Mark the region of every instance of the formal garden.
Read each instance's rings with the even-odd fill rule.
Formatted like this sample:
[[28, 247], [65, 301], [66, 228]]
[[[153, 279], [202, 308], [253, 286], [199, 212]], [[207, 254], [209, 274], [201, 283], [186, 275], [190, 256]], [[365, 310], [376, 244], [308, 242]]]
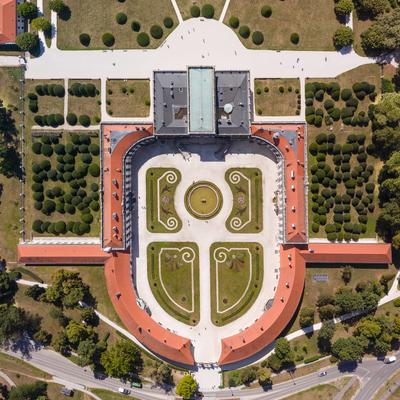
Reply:
[[219, 243], [213, 243], [210, 249], [211, 271], [211, 314], [212, 322], [217, 326], [222, 326], [238, 318], [247, 312], [257, 298], [262, 286], [264, 269], [263, 256], [263, 248], [259, 243], [245, 242], [221, 242]]
[[147, 228], [149, 232], [158, 233], [171, 233], [178, 232], [182, 226], [182, 222], [177, 213], [175, 207], [175, 191], [181, 179], [181, 174], [176, 168], [149, 168], [146, 173], [146, 210]]
[[150, 112], [150, 89], [149, 80], [112, 80], [108, 79], [106, 86], [107, 94], [106, 96], [107, 112], [110, 116], [117, 117], [148, 117]]
[[218, 19], [222, 11], [224, 4], [224, 0], [201, 0], [197, 1], [191, 0], [177, 0], [178, 6], [183, 19], [196, 18], [201, 17]]
[[69, 80], [68, 97], [68, 113], [66, 119], [68, 124], [71, 126], [79, 125], [86, 128], [92, 125], [97, 125], [101, 122], [100, 114], [101, 116], [100, 85], [100, 80], [89, 80], [85, 81], [79, 80]]
[[32, 153], [30, 169], [27, 179], [26, 217], [26, 221], [29, 231], [33, 229], [34, 235], [85, 235], [98, 236], [100, 232], [100, 209], [99, 178], [100, 174], [99, 159], [99, 142], [98, 133], [93, 132], [91, 136], [86, 133], [43, 132], [39, 135], [32, 136]]
[[258, 116], [279, 116], [300, 115], [301, 106], [300, 83], [298, 79], [255, 79], [255, 110]]
[[148, 275], [149, 284], [154, 295], [157, 301], [164, 310], [178, 320], [189, 325], [196, 325], [200, 319], [199, 266], [199, 252], [198, 247], [195, 243], [183, 242], [154, 242], [149, 244], [147, 249]]
[[301, 5], [295, 0], [282, 1], [278, 0], [255, 0], [250, 7], [244, 7], [241, 0], [231, 0], [224, 22], [235, 31], [242, 43], [249, 48], [254, 48], [280, 50], [334, 50], [333, 37], [336, 31], [343, 26], [336, 16], [334, 8], [334, 2], [323, 0], [308, 0], [302, 1]]
[[140, 0], [135, 2], [112, 0], [98, 0], [95, 5], [90, 0], [69, 0], [66, 11], [58, 15], [58, 26], [57, 47], [64, 50], [104, 49], [113, 48], [121, 49], [140, 48], [157, 48], [173, 30], [177, 25], [178, 21], [171, 1], [161, 0], [152, 1], [151, 8], [146, 0]]
[[262, 173], [260, 169], [256, 168], [231, 168], [226, 171], [225, 178], [232, 192], [233, 200], [233, 206], [230, 214], [226, 222], [226, 228], [229, 232], [236, 233], [258, 233], [262, 231], [263, 227], [263, 216]]

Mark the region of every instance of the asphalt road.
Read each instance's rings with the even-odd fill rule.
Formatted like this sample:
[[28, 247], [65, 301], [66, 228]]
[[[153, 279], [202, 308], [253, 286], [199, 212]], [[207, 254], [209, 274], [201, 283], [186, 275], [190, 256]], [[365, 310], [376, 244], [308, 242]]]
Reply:
[[[274, 385], [271, 389], [265, 390], [261, 388], [251, 389], [226, 389], [213, 392], [202, 392], [205, 399], [226, 399], [232, 397], [236, 398], [276, 400], [323, 383], [327, 383], [350, 375], [355, 375], [361, 378], [362, 387], [355, 399], [360, 400], [371, 400], [375, 391], [379, 389], [400, 366], [400, 358], [393, 364], [385, 364], [381, 361], [376, 359], [366, 359], [358, 365], [348, 364], [340, 367], [334, 366], [322, 369], [327, 372], [327, 376], [319, 377], [317, 372], [282, 383]], [[92, 371], [78, 366], [56, 352], [49, 350], [40, 350], [30, 352], [30, 358], [26, 359], [19, 353], [7, 350], [6, 353], [25, 360], [29, 362], [36, 367], [70, 384], [65, 385], [76, 389], [83, 388], [100, 388], [116, 392], [119, 387], [127, 387], [118, 380], [113, 378], [99, 379], [94, 376]], [[162, 399], [174, 399], [174, 394], [168, 394], [157, 388], [144, 387], [140, 389], [131, 389], [131, 395], [136, 398], [145, 400]]]

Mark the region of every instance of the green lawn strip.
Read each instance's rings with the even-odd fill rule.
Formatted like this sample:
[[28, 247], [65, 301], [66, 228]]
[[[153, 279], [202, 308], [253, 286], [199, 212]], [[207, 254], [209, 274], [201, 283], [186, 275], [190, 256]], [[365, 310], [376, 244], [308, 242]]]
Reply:
[[259, 115], [265, 116], [298, 115], [300, 114], [300, 84], [298, 79], [255, 79], [255, 112]]
[[[91, 389], [91, 390], [94, 394], [98, 396], [103, 400], [125, 400], [127, 399], [127, 396], [114, 392], [102, 389]], [[137, 398], [132, 397], [128, 397], [130, 399], [137, 400]]]
[[[263, 203], [262, 190], [262, 174], [260, 169], [256, 168], [229, 168], [225, 174], [225, 179], [231, 189], [233, 196], [233, 208], [226, 222], [226, 228], [229, 232], [236, 233], [258, 233], [262, 231], [263, 227], [263, 218], [262, 207]], [[233, 229], [234, 225], [239, 229]], [[250, 186], [250, 194], [249, 191], [249, 184]], [[250, 202], [251, 208], [249, 206]]]
[[[38, 220], [45, 222], [55, 223], [61, 221], [67, 223], [70, 221], [81, 222], [80, 210], [76, 207], [74, 213], [54, 211], [51, 215], [45, 215], [42, 210], [38, 210], [34, 207], [34, 203], [32, 186], [34, 182], [33, 179], [32, 163], [40, 164], [44, 160], [49, 160], [51, 164], [51, 169], [61, 173], [60, 164], [57, 160], [58, 156], [55, 152], [49, 157], [34, 154], [31, 146], [26, 153], [30, 155], [31, 163], [27, 163], [27, 167], [26, 200], [26, 225], [28, 232], [31, 232], [33, 221]], [[50, 179], [42, 182], [44, 189], [44, 200], [48, 199], [46, 191], [55, 187], [60, 187], [65, 194], [57, 198], [51, 199], [56, 202], [65, 202], [65, 195], [70, 193], [74, 193], [74, 189], [69, 184], [77, 181], [73, 179], [69, 182], [63, 181], [57, 178], [56, 182]], [[86, 236], [98, 236], [100, 232], [100, 211], [93, 209], [90, 205], [90, 212], [93, 216], [93, 220], [90, 224], [90, 231], [83, 234]], [[78, 188], [84, 190], [87, 195], [83, 197], [89, 201], [94, 193], [91, 187], [93, 183], [99, 185], [99, 177], [94, 177], [88, 172], [84, 178], [85, 186]], [[78, 150], [75, 160], [73, 173], [81, 167], [95, 164], [99, 165], [99, 155], [92, 155], [92, 159], [91, 164], [84, 163], [81, 158], [82, 154]], [[64, 145], [72, 143], [70, 133], [64, 131], [59, 139], [59, 143]], [[90, 140], [91, 143], [99, 146], [99, 140], [98, 133], [94, 132], [95, 136], [91, 135]], [[55, 235], [47, 230], [42, 233], [34, 231], [35, 236], [50, 236]], [[71, 236], [77, 236], [77, 234], [67, 230], [66, 235]], [[31, 138], [35, 142], [41, 142], [40, 138]], [[52, 143], [53, 151], [56, 145]], [[62, 172], [63, 178], [66, 172]], [[79, 135], [79, 131], [74, 133]]]
[[146, 117], [149, 115], [150, 105], [150, 89], [149, 80], [115, 80], [107, 80], [107, 96], [106, 94], [107, 110], [108, 114], [114, 117]]
[[[174, 233], [180, 231], [182, 226], [182, 222], [177, 213], [175, 208], [174, 199], [176, 188], [181, 180], [181, 174], [176, 168], [149, 168], [146, 173], [146, 210], [147, 228], [149, 232], [158, 233]], [[160, 214], [158, 217], [158, 210]]]
[[123, 325], [113, 306], [112, 302], [108, 293], [104, 273], [104, 266], [31, 266], [28, 268], [45, 282], [49, 283], [52, 275], [60, 268], [70, 271], [78, 272], [85, 283], [89, 285], [91, 293], [97, 299], [97, 310], [111, 320], [121, 326]]
[[[249, 310], [256, 299], [261, 289], [263, 280], [263, 249], [261, 245], [257, 243], [245, 242], [218, 242], [212, 244], [210, 249], [211, 271], [211, 302], [212, 322], [217, 326], [222, 326], [238, 318]], [[250, 259], [252, 263], [252, 272], [250, 278]], [[218, 301], [220, 313], [217, 312], [217, 301]], [[218, 300], [217, 297], [217, 276], [218, 278]]]
[[[80, 125], [79, 117], [83, 115], [87, 115], [90, 119], [90, 125], [98, 125], [100, 121], [101, 111], [100, 93], [101, 89], [101, 80], [69, 80], [68, 83], [69, 96], [68, 97], [68, 112], [76, 115], [78, 119], [77, 125]], [[75, 84], [79, 84], [83, 85], [92, 84], [96, 87], [96, 92], [95, 96], [75, 96], [71, 91], [71, 87]]]
[[[345, 286], [341, 276], [344, 265], [328, 264], [312, 264], [307, 266], [305, 279], [305, 283], [303, 297], [301, 305], [298, 310], [299, 312], [302, 308], [309, 307], [315, 307], [318, 298], [321, 294], [328, 295], [332, 295], [340, 288]], [[355, 289], [358, 283], [370, 280], [379, 280], [382, 275], [389, 273], [394, 273], [398, 270], [392, 265], [386, 266], [358, 264], [345, 264], [353, 266], [351, 281], [346, 286]], [[299, 313], [297, 312], [288, 328], [286, 335], [297, 330], [301, 329], [299, 322]], [[313, 275], [325, 274], [329, 277], [326, 282], [319, 282], [314, 280]], [[318, 313], [316, 311], [315, 316], [315, 323], [320, 322]], [[380, 306], [377, 311], [381, 310]]]
[[[200, 314], [199, 283], [199, 259], [198, 248], [196, 244], [189, 242], [153, 242], [148, 245], [147, 253], [148, 265], [148, 280], [153, 293], [158, 302], [165, 311], [180, 321], [190, 325], [195, 325], [199, 322]], [[192, 286], [192, 261], [193, 259], [194, 289]], [[194, 308], [192, 301], [192, 290], [194, 290]], [[192, 251], [183, 249], [189, 247]], [[186, 311], [193, 308], [193, 312]], [[162, 287], [161, 278], [164, 285]], [[169, 295], [173, 301], [167, 296]]]
[[[104, 0], [97, 0], [95, 7], [90, 0], [69, 0], [68, 5], [70, 12], [70, 16], [58, 18], [58, 24], [57, 45], [59, 49], [66, 50], [107, 49], [102, 40], [103, 34], [110, 33], [114, 36], [115, 42], [112, 48], [125, 49], [140, 47], [137, 41], [139, 33], [146, 32], [151, 38], [148, 48], [157, 48], [173, 30], [177, 26], [178, 21], [171, 1], [162, 0], [153, 0], [150, 8], [147, 0], [128, 1], [123, 2]], [[162, 26], [163, 34], [159, 40], [150, 36], [150, 30], [153, 25]], [[81, 45], [80, 38], [81, 32], [90, 35], [90, 42], [88, 46]], [[126, 14], [126, 24], [118, 24], [115, 16], [120, 13]], [[163, 24], [166, 17], [172, 18], [173, 26], [169, 29]], [[131, 28], [134, 21], [139, 23], [135, 31]]]
[[[196, 10], [197, 12], [197, 7], [200, 8], [200, 17], [201, 15], [201, 9], [205, 4], [209, 4], [213, 6], [214, 10], [214, 14], [213, 18], [218, 20], [221, 14], [225, 1], [223, 0], [176, 0], [183, 19], [185, 20], [193, 17], [192, 14]], [[194, 9], [191, 8], [194, 7]]]
[[[50, 21], [51, 21], [51, 11], [49, 7], [49, 0], [43, 0], [43, 16]], [[50, 48], [52, 40], [52, 39], [51, 35], [49, 35], [45, 34], [46, 47]]]
[[[271, 0], [266, 3], [264, 0], [254, 0], [249, 7], [244, 7], [242, 0], [231, 0], [224, 22], [227, 26], [231, 17], [238, 17], [241, 26], [248, 26], [251, 32], [249, 38], [245, 39], [239, 35], [238, 36], [241, 41], [246, 47], [263, 49], [284, 50], [334, 50], [332, 38], [334, 33], [341, 25], [337, 19], [334, 10], [334, 2], [323, 0], [305, 0], [300, 2], [293, 0], [282, 1], [280, 0]], [[264, 37], [264, 42], [260, 45], [255, 45], [252, 40], [252, 32], [259, 31], [263, 33]], [[270, 6], [272, 12], [269, 18], [261, 16], [261, 8], [266, 5]], [[290, 39], [292, 33], [297, 33], [299, 36], [299, 41], [297, 45], [292, 43]], [[234, 28], [235, 32], [238, 34], [239, 28]]]
[[30, 375], [38, 378], [47, 379], [51, 379], [50, 375], [39, 369], [34, 367], [30, 364], [15, 357], [0, 352], [0, 361], [1, 365], [0, 369], [6, 371], [12, 371], [17, 373]]
[[306, 400], [310, 399], [319, 400], [323, 400], [333, 399], [335, 395], [339, 393], [340, 389], [338, 383], [342, 383], [341, 387], [345, 385], [342, 384], [351, 378], [343, 378], [331, 384], [321, 384], [310, 389], [305, 390], [289, 396], [283, 398], [286, 400]]

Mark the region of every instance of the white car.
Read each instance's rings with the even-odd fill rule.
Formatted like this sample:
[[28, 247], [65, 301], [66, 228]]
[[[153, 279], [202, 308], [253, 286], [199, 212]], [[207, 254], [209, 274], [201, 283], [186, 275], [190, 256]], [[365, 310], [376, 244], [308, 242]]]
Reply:
[[319, 371], [318, 377], [322, 377], [327, 375], [327, 371], [321, 371], [320, 373]]
[[130, 390], [122, 387], [120, 387], [119, 389], [118, 387], [118, 392], [125, 395], [129, 395], [131, 392]]
[[389, 364], [393, 363], [397, 360], [396, 356], [387, 356], [389, 357], [385, 357], [384, 362], [385, 364]]

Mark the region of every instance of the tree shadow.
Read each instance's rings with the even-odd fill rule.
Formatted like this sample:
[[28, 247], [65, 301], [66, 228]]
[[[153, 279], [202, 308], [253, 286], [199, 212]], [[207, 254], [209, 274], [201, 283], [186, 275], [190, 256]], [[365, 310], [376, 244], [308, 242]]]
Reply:
[[68, 21], [71, 17], [71, 8], [70, 10], [69, 6], [65, 5], [62, 10], [58, 15], [59, 18], [64, 21]]

